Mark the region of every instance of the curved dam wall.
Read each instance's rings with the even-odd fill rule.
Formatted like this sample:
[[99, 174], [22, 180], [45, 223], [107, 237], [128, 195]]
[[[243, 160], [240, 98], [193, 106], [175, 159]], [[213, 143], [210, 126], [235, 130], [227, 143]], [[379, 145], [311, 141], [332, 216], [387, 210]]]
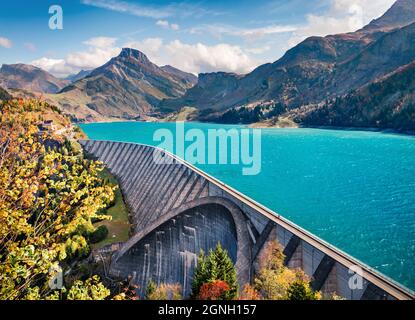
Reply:
[[117, 261], [117, 270], [120, 276], [125, 277], [131, 276], [131, 270], [134, 270], [132, 276], [141, 294], [151, 278], [154, 282], [173, 283], [181, 283], [183, 292], [187, 296], [191, 295], [191, 285], [193, 270], [197, 264], [197, 260], [200, 250], [207, 251], [217, 245], [218, 241], [228, 252], [234, 263], [236, 262], [237, 248], [237, 238], [235, 226], [232, 216], [224, 207], [213, 204], [207, 204], [186, 211], [171, 219], [155, 229], [138, 242]]
[[[283, 246], [287, 266], [294, 268], [300, 268], [312, 278], [312, 287], [327, 294], [335, 293], [347, 299], [358, 300], [376, 300], [415, 299], [412, 293], [351, 257], [309, 233], [265, 207], [187, 163], [170, 154], [156, 148], [139, 144], [90, 140], [81, 142], [87, 154], [106, 164], [110, 171], [117, 177], [131, 216], [132, 236], [127, 242], [120, 245], [112, 256], [110, 270], [112, 275], [130, 279], [139, 286], [139, 290], [142, 294], [150, 278], [157, 283], [180, 283], [186, 297], [191, 293], [191, 280], [200, 250], [209, 251], [219, 242], [227, 249], [237, 268], [238, 280], [241, 286], [251, 281], [264, 245], [267, 241], [276, 240]], [[362, 281], [356, 280], [356, 270], [361, 276]], [[171, 161], [159, 163], [161, 158]]]

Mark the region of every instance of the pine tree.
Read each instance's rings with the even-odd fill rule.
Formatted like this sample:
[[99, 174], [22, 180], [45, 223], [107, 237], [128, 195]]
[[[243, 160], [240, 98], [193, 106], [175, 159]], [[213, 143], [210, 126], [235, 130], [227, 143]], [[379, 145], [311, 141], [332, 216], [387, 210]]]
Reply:
[[223, 294], [223, 299], [230, 300], [237, 297], [238, 289], [236, 269], [226, 250], [218, 243], [217, 247], [213, 251], [212, 249], [207, 257], [202, 250], [200, 253], [197, 266], [194, 274], [192, 288], [192, 298], [197, 298], [203, 285], [215, 281], [220, 280], [226, 282], [230, 289]]
[[287, 300], [299, 301], [316, 300], [320, 300], [321, 298], [320, 293], [313, 291], [308, 283], [304, 281], [298, 280], [291, 284], [287, 291]]
[[157, 287], [156, 283], [152, 280], [150, 280], [147, 285], [146, 290], [146, 299], [150, 299], [151, 295], [156, 291]]

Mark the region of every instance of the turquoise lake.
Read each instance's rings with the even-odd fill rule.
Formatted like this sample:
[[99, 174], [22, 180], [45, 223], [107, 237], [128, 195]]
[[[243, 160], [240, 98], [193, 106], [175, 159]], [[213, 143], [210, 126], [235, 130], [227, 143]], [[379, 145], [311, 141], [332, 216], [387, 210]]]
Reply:
[[[321, 130], [317, 129], [262, 129], [262, 171], [257, 176], [243, 176], [240, 165], [196, 165], [203, 170], [278, 213], [305, 229], [400, 283], [414, 290], [415, 282], [415, 137], [374, 132]], [[153, 142], [153, 133], [160, 128], [175, 130], [175, 123], [101, 123], [80, 125], [90, 139], [143, 143], [158, 146], [159, 142]], [[240, 129], [244, 126], [229, 126], [212, 124], [186, 123], [186, 130], [197, 128], [203, 130], [222, 128], [227, 129]]]

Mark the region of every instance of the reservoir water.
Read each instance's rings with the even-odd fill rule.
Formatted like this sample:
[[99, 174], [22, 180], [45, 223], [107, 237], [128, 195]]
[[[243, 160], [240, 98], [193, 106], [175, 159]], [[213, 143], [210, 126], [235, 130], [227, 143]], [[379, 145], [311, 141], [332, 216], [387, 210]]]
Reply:
[[[239, 165], [197, 165], [201, 169], [285, 217], [305, 229], [407, 287], [415, 290], [415, 137], [374, 132], [322, 130], [316, 129], [262, 129], [262, 170], [257, 176], [244, 176]], [[153, 142], [154, 131], [163, 127], [175, 131], [175, 123], [148, 123], [128, 122], [126, 123], [103, 123], [87, 124], [81, 126], [90, 139], [143, 143], [157, 146], [160, 142]], [[197, 128], [205, 132], [209, 129], [222, 128], [240, 130], [244, 126], [227, 126], [214, 124], [186, 123], [185, 130]]]

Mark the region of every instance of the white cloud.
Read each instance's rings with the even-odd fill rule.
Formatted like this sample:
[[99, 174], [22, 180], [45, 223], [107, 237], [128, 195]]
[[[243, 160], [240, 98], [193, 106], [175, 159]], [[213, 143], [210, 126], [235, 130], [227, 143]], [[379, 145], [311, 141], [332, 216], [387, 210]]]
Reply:
[[169, 27], [169, 22], [166, 20], [158, 20], [156, 23], [156, 25], [167, 28]]
[[[160, 66], [168, 64], [176, 67], [182, 70], [196, 74], [203, 72], [211, 72], [220, 71], [241, 73], [245, 73], [249, 72], [261, 62], [251, 58], [248, 51], [240, 47], [224, 43], [213, 45], [208, 45], [201, 43], [191, 44], [185, 43], [179, 40], [170, 41], [165, 43], [161, 38], [147, 38], [140, 41], [131, 41], [123, 44], [123, 47], [127, 47], [134, 48], [141, 51], [147, 55], [151, 61]], [[87, 50], [68, 54], [65, 59], [53, 59], [46, 57], [41, 58], [31, 63], [59, 77], [65, 77], [70, 74], [74, 74], [83, 69], [92, 69], [101, 66], [120, 53], [121, 49], [116, 46], [116, 39], [103, 37], [89, 39], [83, 43], [89, 46]], [[251, 48], [251, 52], [256, 51]]]
[[55, 59], [44, 57], [31, 62], [32, 64], [41, 68], [53, 74], [58, 77], [65, 77], [71, 74], [75, 74], [82, 70], [96, 68], [106, 63], [112, 58], [120, 53], [121, 49], [115, 46], [117, 40], [116, 38], [102, 37], [97, 37], [84, 41], [83, 43], [88, 46], [87, 50], [68, 54], [65, 59]]
[[244, 73], [250, 72], [257, 64], [238, 46], [232, 46], [226, 43], [209, 46], [201, 43], [193, 44], [186, 44], [176, 39], [165, 46], [167, 53], [171, 60], [171, 64], [186, 71], [194, 73], [221, 71]]
[[166, 20], [158, 20], [156, 23], [156, 25], [161, 27], [164, 28], [174, 30], [176, 31], [179, 30], [179, 26], [178, 24], [170, 23]]
[[272, 49], [271, 48], [271, 47], [267, 45], [262, 47], [247, 48], [246, 50], [248, 53], [257, 54], [262, 54]]
[[367, 24], [372, 20], [382, 15], [387, 9], [391, 7], [395, 0], [331, 0], [329, 9], [326, 13], [319, 15], [311, 14], [307, 16], [307, 24], [293, 33], [293, 37], [289, 41], [289, 46], [291, 47], [311, 36], [325, 36], [331, 34], [345, 33], [358, 30]]
[[267, 35], [270, 35], [282, 33], [293, 32], [297, 30], [297, 27], [291, 26], [271, 25], [259, 28], [242, 28], [226, 25], [217, 24], [213, 25], [203, 25], [190, 29], [190, 33], [195, 34], [202, 34], [207, 32], [216, 37], [220, 38], [225, 35], [245, 38], [250, 39], [257, 39]]
[[83, 42], [85, 44], [92, 47], [103, 48], [113, 47], [117, 40], [117, 38], [107, 37], [95, 37]]
[[234, 46], [224, 43], [210, 46], [202, 43], [191, 44], [187, 44], [177, 40], [165, 43], [159, 38], [150, 38], [142, 41], [130, 42], [125, 45], [139, 50], [143, 52], [148, 56], [150, 60], [159, 65], [164, 65], [168, 64], [188, 72], [196, 74], [203, 72], [210, 72], [221, 71], [241, 73], [246, 73], [252, 70], [258, 65], [258, 61], [253, 60], [246, 52], [238, 46]]
[[158, 63], [160, 62], [159, 59], [160, 54], [162, 50], [161, 50], [163, 46], [163, 40], [160, 38], [148, 38], [141, 41], [132, 41], [124, 44], [123, 47], [134, 48], [146, 54], [153, 62]]
[[12, 46], [12, 44], [11, 40], [8, 39], [3, 37], [0, 37], [0, 47], [9, 48], [13, 47]]
[[70, 74], [75, 72], [72, 67], [68, 66], [65, 61], [64, 59], [53, 59], [45, 57], [32, 61], [31, 64], [49, 72], [58, 77], [65, 77]]
[[113, 57], [120, 53], [121, 48], [113, 47], [104, 48], [96, 47], [91, 47], [88, 51], [84, 51], [73, 53], [68, 55], [66, 59], [67, 64], [74, 68], [79, 70], [86, 69], [91, 69], [99, 67], [107, 62]]

